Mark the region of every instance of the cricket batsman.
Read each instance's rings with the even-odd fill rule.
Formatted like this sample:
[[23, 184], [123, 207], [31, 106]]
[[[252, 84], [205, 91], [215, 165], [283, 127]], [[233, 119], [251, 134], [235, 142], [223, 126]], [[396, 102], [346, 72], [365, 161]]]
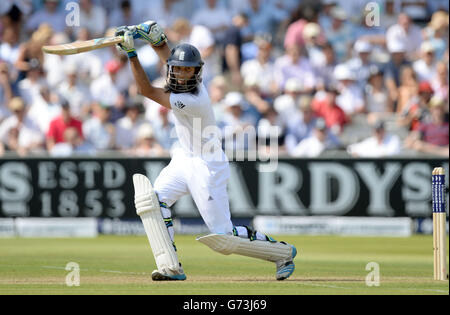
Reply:
[[[276, 280], [284, 280], [294, 272], [295, 266], [293, 260], [297, 253], [295, 246], [282, 242], [278, 242], [272, 238], [244, 226], [234, 226], [231, 220], [227, 190], [227, 184], [229, 176], [229, 162], [221, 146], [220, 135], [207, 130], [215, 130], [216, 123], [207, 90], [202, 81], [202, 68], [204, 63], [199, 52], [193, 45], [181, 44], [170, 50], [166, 36], [160, 26], [153, 20], [134, 26], [122, 26], [116, 29], [116, 36], [123, 36], [125, 41], [117, 46], [128, 55], [132, 71], [140, 94], [173, 111], [177, 136], [181, 147], [174, 152], [169, 165], [162, 170], [153, 186], [146, 176], [138, 174], [133, 175], [136, 211], [142, 220], [158, 269], [152, 272], [153, 281], [185, 280], [186, 276], [177, 256], [170, 207], [182, 196], [190, 193], [205, 223], [212, 234], [197, 238], [201, 242], [215, 251], [226, 255], [235, 254], [261, 259], [276, 263]], [[153, 86], [146, 75], [139, 61], [134, 44], [134, 38], [147, 41], [167, 66], [166, 83], [165, 88], [158, 88]]]

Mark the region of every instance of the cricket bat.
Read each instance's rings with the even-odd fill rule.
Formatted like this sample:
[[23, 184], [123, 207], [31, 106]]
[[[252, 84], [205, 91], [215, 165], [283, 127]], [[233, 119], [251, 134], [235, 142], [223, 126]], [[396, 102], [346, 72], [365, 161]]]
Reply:
[[71, 43], [59, 45], [43, 46], [42, 51], [49, 54], [64, 55], [70, 55], [77, 54], [98, 49], [115, 45], [123, 42], [123, 36], [118, 36], [114, 37], [107, 37], [89, 40], [87, 41], [78, 41]]

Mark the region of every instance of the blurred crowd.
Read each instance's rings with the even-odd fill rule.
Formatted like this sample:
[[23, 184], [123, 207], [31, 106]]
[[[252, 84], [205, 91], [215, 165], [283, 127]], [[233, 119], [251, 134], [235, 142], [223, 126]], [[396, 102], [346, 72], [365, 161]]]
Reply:
[[[340, 154], [353, 157], [414, 156], [448, 156], [449, 142], [449, 63], [448, 34], [449, 28], [448, 1], [396, 0], [315, 0], [78, 0], [1, 0], [0, 5], [0, 155], [10, 154], [28, 156], [47, 154], [51, 156], [98, 155], [113, 151], [132, 156], [166, 156], [177, 145], [172, 113], [154, 102], [139, 95], [126, 56], [113, 47], [76, 55], [66, 56], [43, 54], [41, 47], [114, 35], [115, 28], [122, 25], [134, 25], [149, 20], [155, 20], [164, 28], [171, 46], [181, 42], [188, 42], [199, 49], [205, 62], [203, 80], [209, 92], [225, 148], [240, 151], [254, 150], [271, 154], [270, 145], [274, 140], [278, 145], [277, 154], [296, 157], [311, 157]], [[164, 86], [166, 70], [150, 46], [136, 41], [139, 58], [149, 78], [158, 86]], [[250, 130], [255, 130], [255, 139], [249, 138]]]

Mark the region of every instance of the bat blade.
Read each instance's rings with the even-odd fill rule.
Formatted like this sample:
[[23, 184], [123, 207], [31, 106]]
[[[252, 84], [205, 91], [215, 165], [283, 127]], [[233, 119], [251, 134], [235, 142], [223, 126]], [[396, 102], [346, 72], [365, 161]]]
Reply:
[[86, 41], [79, 41], [71, 43], [66, 44], [58, 45], [45, 46], [42, 48], [43, 52], [50, 54], [63, 55], [70, 55], [77, 54], [98, 49], [115, 45], [123, 42], [123, 36], [117, 36], [115, 37], [109, 37], [94, 39]]

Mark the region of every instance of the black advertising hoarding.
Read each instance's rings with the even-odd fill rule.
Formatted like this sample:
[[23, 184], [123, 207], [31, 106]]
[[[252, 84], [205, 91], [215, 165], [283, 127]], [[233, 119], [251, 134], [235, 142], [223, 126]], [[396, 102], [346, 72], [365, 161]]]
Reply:
[[[441, 166], [448, 172], [448, 159], [388, 159], [384, 160], [354, 159], [279, 159], [271, 171], [264, 170], [264, 162], [230, 162], [231, 174], [229, 185], [230, 206], [233, 218], [248, 218], [258, 215], [276, 215], [315, 216], [319, 215], [401, 217], [431, 217], [431, 172], [434, 167]], [[153, 182], [164, 166], [170, 163], [168, 159], [97, 158], [93, 159], [0, 159], [0, 198], [1, 206], [0, 217], [77, 217], [136, 218], [134, 207], [132, 177], [134, 173], [146, 174]], [[179, 200], [173, 207], [174, 217], [200, 217], [192, 200], [188, 195]], [[445, 182], [448, 188], [448, 175]]]

